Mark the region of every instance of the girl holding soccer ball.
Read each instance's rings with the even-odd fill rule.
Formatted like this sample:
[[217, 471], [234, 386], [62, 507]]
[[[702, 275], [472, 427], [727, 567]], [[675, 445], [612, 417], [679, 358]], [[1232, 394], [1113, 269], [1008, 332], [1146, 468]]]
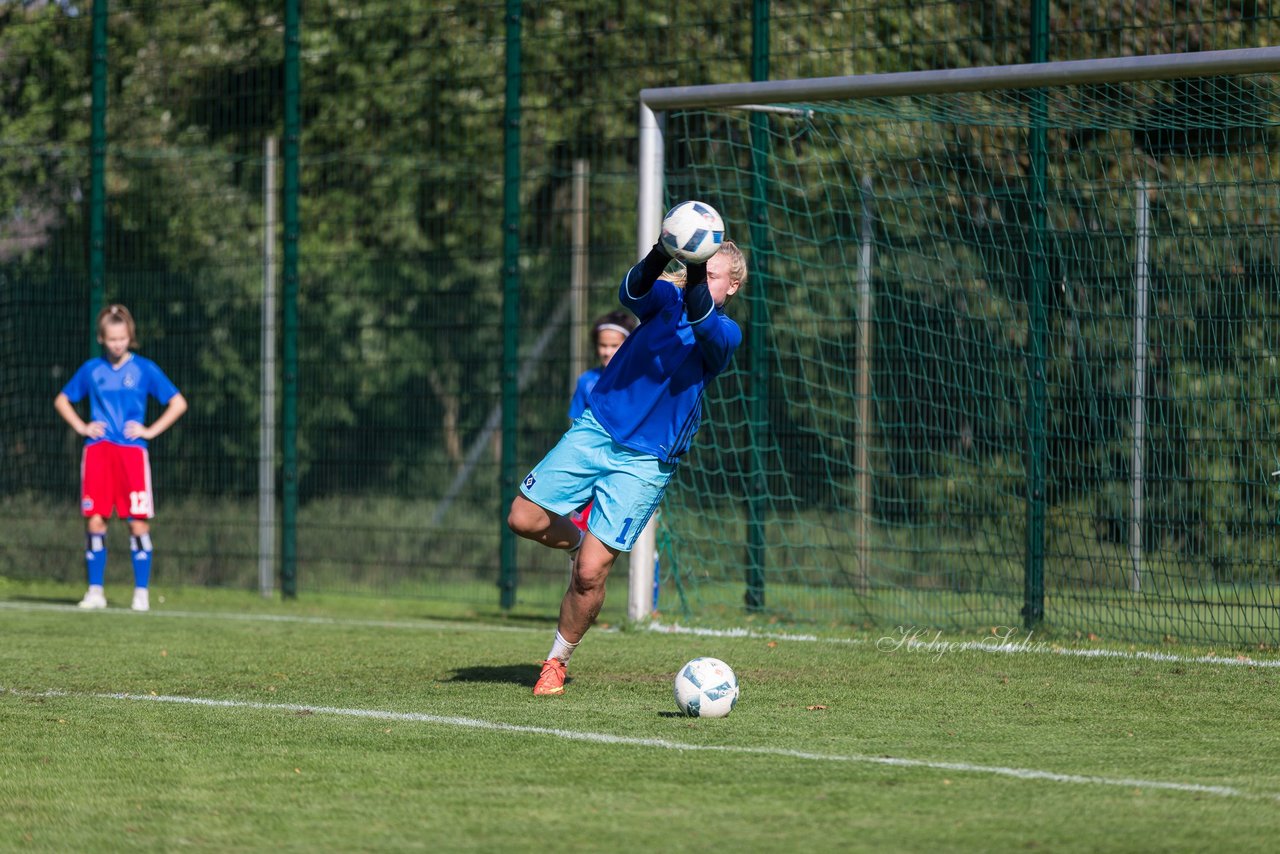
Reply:
[[[508, 525], [518, 535], [576, 555], [570, 584], [562, 600], [555, 639], [533, 690], [535, 695], [563, 694], [568, 659], [603, 607], [606, 580], [618, 554], [630, 550], [657, 507], [701, 420], [701, 402], [707, 383], [726, 369], [743, 336], [738, 325], [725, 314], [724, 306], [745, 283], [747, 272], [743, 252], [712, 229], [710, 249], [701, 249], [702, 237], [691, 244], [692, 234], [672, 243], [662, 239], [624, 277], [618, 291], [620, 301], [641, 323], [613, 355], [589, 396], [589, 407], [525, 479], [509, 510]], [[683, 288], [665, 273], [675, 254], [685, 259]], [[585, 532], [574, 526], [569, 514], [593, 500]], [[697, 203], [706, 213], [693, 211], [706, 222], [724, 228], [717, 213], [704, 203]], [[682, 231], [669, 213], [663, 233]]]

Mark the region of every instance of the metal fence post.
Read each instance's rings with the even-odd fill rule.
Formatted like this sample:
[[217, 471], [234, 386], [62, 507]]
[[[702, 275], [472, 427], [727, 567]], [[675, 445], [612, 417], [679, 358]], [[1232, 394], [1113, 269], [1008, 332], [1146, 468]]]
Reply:
[[[1046, 291], [1049, 286], [1046, 195], [1047, 191], [1047, 98], [1044, 89], [1038, 88], [1031, 93], [1031, 124], [1028, 132], [1030, 153], [1029, 196], [1031, 239], [1029, 248], [1030, 278], [1027, 298], [1028, 312], [1026, 427], [1026, 514], [1023, 617], [1025, 627], [1031, 629], [1044, 617], [1044, 569], [1046, 486], [1045, 482], [1047, 399], [1045, 368], [1045, 353], [1047, 333]], [[1048, 26], [1048, 0], [1035, 0], [1032, 15], [1032, 63], [1047, 62]]]
[[[765, 573], [766, 553], [765, 518], [768, 493], [764, 459], [768, 446], [768, 392], [769, 388], [767, 281], [769, 166], [769, 116], [763, 112], [755, 112], [750, 116], [752, 188], [749, 216], [751, 284], [747, 294], [750, 301], [748, 367], [751, 383], [748, 422], [750, 426], [752, 464], [751, 486], [748, 493], [747, 546], [744, 601], [748, 611], [761, 611], [765, 604]], [[769, 0], [756, 0], [753, 6], [752, 27], [752, 79], [757, 82], [769, 79]]]
[[[519, 264], [520, 241], [519, 226], [520, 150], [521, 36], [522, 0], [506, 0], [506, 84], [504, 126], [504, 202], [503, 225], [503, 322], [502, 427], [500, 476], [501, 494], [508, 501], [517, 489], [517, 446], [519, 391], [519, 353], [520, 287]], [[505, 514], [500, 514], [503, 519], [500, 534], [500, 605], [504, 610], [514, 606], [517, 586], [516, 539], [505, 523]]]
[[264, 144], [263, 175], [263, 289], [261, 309], [261, 363], [259, 470], [259, 588], [262, 597], [270, 597], [274, 591], [276, 566], [276, 418], [276, 270], [275, 251], [277, 191], [276, 184], [277, 138], [269, 135]]
[[298, 480], [297, 411], [298, 385], [299, 205], [300, 85], [300, 0], [287, 0], [285, 21], [283, 201], [283, 337], [282, 464], [283, 474], [281, 536], [281, 590], [284, 598], [295, 598], [297, 594], [297, 534]]
[[91, 137], [89, 227], [89, 265], [90, 283], [89, 306], [89, 354], [96, 354], [98, 346], [97, 341], [96, 316], [105, 304], [105, 177], [107, 93], [106, 81], [108, 64], [107, 36], [108, 32], [108, 0], [94, 0], [92, 17]]

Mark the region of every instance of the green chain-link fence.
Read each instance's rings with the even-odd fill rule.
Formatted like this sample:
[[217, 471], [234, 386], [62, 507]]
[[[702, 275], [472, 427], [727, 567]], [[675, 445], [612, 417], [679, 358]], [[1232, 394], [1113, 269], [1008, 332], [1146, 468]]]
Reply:
[[[62, 2], [0, 4], [0, 490], [11, 531], [0, 543], [0, 573], [71, 579], [81, 577], [76, 485], [79, 440], [53, 414], [51, 398], [91, 350], [95, 249], [105, 271], [99, 297], [129, 304], [139, 321], [143, 353], [162, 364], [192, 402], [192, 411], [155, 445], [157, 583], [258, 584], [264, 254], [274, 246], [277, 299], [286, 299], [285, 249], [297, 248], [296, 425], [286, 425], [286, 334], [277, 302], [276, 476], [281, 495], [295, 488], [298, 589], [419, 593], [493, 602], [504, 511], [500, 406], [504, 382], [519, 386], [515, 468], [528, 467], [559, 436], [589, 317], [612, 306], [615, 281], [635, 254], [636, 97], [641, 87], [743, 81], [763, 66], [774, 79], [1028, 62], [1036, 10], [1047, 15], [1046, 59], [1056, 60], [1276, 44], [1280, 18], [1252, 3], [768, 3], [731, 15], [718, 3], [517, 2], [447, 6], [422, 0], [306, 3], [298, 32], [298, 192], [284, 191], [288, 2]], [[1270, 513], [1257, 479], [1239, 474], [1237, 438], [1259, 448], [1270, 442], [1265, 421], [1239, 421], [1237, 407], [1193, 428], [1222, 433], [1197, 447], [1205, 477], [1178, 482], [1218, 524], [1220, 550], [1191, 553], [1201, 572], [1275, 578], [1263, 560], [1232, 552], [1234, 517]], [[1260, 305], [1247, 297], [1276, 259], [1265, 224], [1197, 255], [1217, 289], [1188, 291], [1177, 303], [1201, 336], [1247, 338]], [[519, 23], [519, 377], [503, 372], [503, 215], [508, 26]], [[939, 330], [963, 315], [950, 303], [914, 302], [880, 302], [895, 335], [879, 345], [907, 355], [942, 345]], [[522, 543], [516, 552], [521, 603], [553, 610], [565, 575], [560, 557]], [[894, 512], [946, 514], [954, 499], [937, 479], [903, 468], [904, 496], [882, 496], [876, 524], [892, 525]], [[783, 419], [778, 465], [805, 496], [827, 477], [828, 461]], [[677, 488], [685, 496], [718, 461], [710, 447], [732, 424], [713, 415]], [[895, 379], [893, 407], [920, 409], [951, 375], [924, 372]], [[92, 245], [94, 104], [103, 109], [102, 246]], [[936, 470], [939, 448], [965, 432], [949, 420], [901, 462]], [[994, 388], [971, 418], [1011, 418], [1020, 400]], [[1120, 507], [1109, 510], [1081, 542], [1108, 544], [1126, 521]], [[677, 536], [673, 561], [740, 563], [742, 552], [684, 553]], [[977, 337], [967, 344], [1017, 362], [1021, 342]], [[296, 427], [297, 479], [284, 478], [282, 438]], [[1175, 374], [1159, 393], [1186, 398], [1207, 392]], [[1097, 362], [1080, 397], [1106, 406]], [[569, 299], [579, 259], [585, 260], [586, 305]], [[1115, 464], [1082, 447], [1075, 471]], [[997, 482], [972, 500], [998, 504], [1012, 497]], [[931, 357], [962, 372], [969, 350]], [[1187, 631], [1212, 639], [1232, 616]], [[105, 27], [105, 50], [93, 51], [94, 12]], [[282, 225], [291, 197], [299, 211], [296, 235]], [[1076, 571], [1101, 572], [1082, 545]], [[281, 154], [269, 170], [268, 138]], [[1230, 261], [1241, 243], [1254, 254]], [[1103, 485], [1092, 507], [1111, 501]]]

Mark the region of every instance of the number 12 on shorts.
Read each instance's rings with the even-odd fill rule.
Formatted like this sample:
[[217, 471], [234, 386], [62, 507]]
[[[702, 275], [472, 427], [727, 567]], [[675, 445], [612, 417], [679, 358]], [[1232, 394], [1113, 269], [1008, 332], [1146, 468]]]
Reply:
[[149, 517], [151, 513], [152, 503], [149, 491], [133, 491], [129, 493], [130, 515], [136, 517]]

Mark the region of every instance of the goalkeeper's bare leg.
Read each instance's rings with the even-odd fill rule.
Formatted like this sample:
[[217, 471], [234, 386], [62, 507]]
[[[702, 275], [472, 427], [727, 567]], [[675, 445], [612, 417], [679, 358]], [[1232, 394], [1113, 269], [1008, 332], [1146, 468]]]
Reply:
[[569, 516], [554, 514], [519, 494], [512, 502], [507, 522], [510, 529], [519, 536], [555, 549], [575, 551], [581, 544], [584, 531], [577, 527]]
[[557, 629], [558, 635], [570, 644], [575, 646], [595, 621], [605, 600], [605, 583], [619, 552], [607, 546], [588, 531], [575, 561], [572, 577], [561, 604]]
[[575, 648], [596, 619], [605, 600], [605, 583], [618, 553], [587, 532], [576, 557], [570, 583], [562, 599], [556, 635], [533, 691], [536, 696], [563, 694], [567, 663]]
[[554, 695], [563, 693], [566, 664], [577, 645], [598, 616], [605, 598], [605, 583], [619, 551], [607, 546], [589, 532], [580, 531], [569, 517], [553, 514], [522, 496], [516, 496], [507, 519], [509, 527], [520, 536], [554, 548], [577, 551], [570, 583], [562, 599], [556, 636], [534, 689], [535, 695]]

